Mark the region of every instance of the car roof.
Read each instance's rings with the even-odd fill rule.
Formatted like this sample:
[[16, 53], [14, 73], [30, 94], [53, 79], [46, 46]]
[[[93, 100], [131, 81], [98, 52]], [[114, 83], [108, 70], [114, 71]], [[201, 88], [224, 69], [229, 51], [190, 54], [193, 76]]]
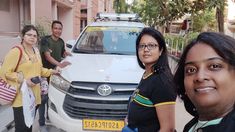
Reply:
[[89, 25], [90, 26], [107, 26], [118, 27], [122, 26], [123, 27], [145, 27], [145, 26], [144, 24], [140, 22], [136, 22], [122, 21], [96, 21], [98, 22], [94, 22]]

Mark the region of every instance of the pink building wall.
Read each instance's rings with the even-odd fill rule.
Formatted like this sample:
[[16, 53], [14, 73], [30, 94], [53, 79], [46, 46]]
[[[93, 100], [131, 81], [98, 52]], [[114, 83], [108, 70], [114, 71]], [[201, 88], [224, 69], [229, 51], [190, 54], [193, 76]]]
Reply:
[[73, 39], [75, 39], [79, 36], [80, 32], [80, 26], [81, 22], [80, 24], [81, 17], [80, 19], [81, 13], [80, 14], [81, 6], [81, 2], [79, 1], [80, 2], [76, 2], [73, 9]]
[[113, 5], [113, 0], [87, 0], [87, 18], [88, 24], [94, 21], [94, 17], [95, 18], [97, 13], [104, 12], [114, 12]]
[[[22, 28], [24, 24], [30, 24], [41, 25], [45, 27], [45, 31], [50, 34], [51, 28], [51, 24], [52, 20], [61, 20], [64, 26], [63, 30], [62, 37], [65, 41], [72, 39], [76, 39], [80, 33], [81, 24], [81, 20], [85, 20], [86, 22], [84, 26], [89, 23], [93, 22], [95, 17], [98, 12], [114, 12], [112, 4], [114, 0], [9, 0], [4, 2], [9, 2], [9, 10], [5, 11], [0, 9], [0, 17], [2, 18], [0, 22], [0, 48], [1, 52], [0, 57], [0, 62], [8, 50], [8, 49], [20, 41], [19, 35]], [[81, 8], [87, 10], [87, 13], [81, 15]]]
[[35, 11], [36, 21], [49, 20], [53, 19], [52, 18], [52, 12], [51, 8], [52, 6], [52, 2], [49, 0], [35, 0]]
[[18, 33], [20, 28], [19, 23], [20, 25], [19, 18], [19, 6], [18, 8], [19, 3], [18, 0], [17, 1], [11, 0], [9, 0], [10, 8], [9, 6], [9, 11], [4, 11], [0, 10], [0, 15], [1, 19], [0, 24], [0, 35], [3, 35], [3, 33], [9, 34], [8, 35], [12, 33], [16, 33], [16, 34]]

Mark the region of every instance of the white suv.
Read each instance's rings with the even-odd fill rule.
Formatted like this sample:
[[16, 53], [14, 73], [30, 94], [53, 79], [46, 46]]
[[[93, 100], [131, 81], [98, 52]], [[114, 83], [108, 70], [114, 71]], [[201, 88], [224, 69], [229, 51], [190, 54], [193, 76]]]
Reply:
[[99, 14], [96, 21], [86, 27], [73, 45], [68, 45], [71, 49], [72, 56], [66, 58], [64, 59], [73, 63], [62, 70], [61, 76], [55, 75], [51, 77], [49, 92], [49, 117], [53, 125], [68, 132], [77, 132], [90, 130], [95, 131], [120, 131], [124, 125], [124, 119], [127, 114], [127, 104], [130, 96], [137, 86], [137, 85], [141, 78], [143, 71], [139, 66], [137, 62], [135, 45], [136, 39], [140, 31], [144, 28], [144, 24], [140, 22], [136, 14]]

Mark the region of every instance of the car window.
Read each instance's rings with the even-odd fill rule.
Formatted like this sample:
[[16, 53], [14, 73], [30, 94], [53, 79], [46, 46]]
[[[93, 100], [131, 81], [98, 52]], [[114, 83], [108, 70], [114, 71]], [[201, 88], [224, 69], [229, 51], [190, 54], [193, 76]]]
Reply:
[[136, 50], [135, 49], [135, 42], [137, 37], [139, 33], [142, 28], [134, 27], [88, 27], [82, 35], [78, 41], [75, 47], [74, 52], [81, 53], [89, 53], [116, 54], [135, 54]]

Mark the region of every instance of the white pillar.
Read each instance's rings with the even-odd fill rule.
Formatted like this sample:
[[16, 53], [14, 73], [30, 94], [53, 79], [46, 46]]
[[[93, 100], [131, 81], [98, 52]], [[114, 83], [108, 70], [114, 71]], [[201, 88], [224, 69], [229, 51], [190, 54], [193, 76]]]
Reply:
[[57, 20], [58, 18], [57, 4], [58, 3], [54, 2], [52, 4], [52, 20]]
[[22, 0], [20, 0], [19, 3], [19, 13], [20, 17], [19, 15], [20, 25], [20, 29], [22, 29], [24, 20], [24, 5]]
[[35, 7], [36, 9], [35, 4], [35, 0], [30, 0], [30, 12], [31, 20], [31, 24], [35, 25], [35, 19], [36, 21], [35, 14]]
[[231, 1], [233, 0], [228, 0], [228, 18], [227, 16], [228, 20], [234, 20], [235, 18], [235, 13], [234, 15], [235, 9], [235, 2]]

